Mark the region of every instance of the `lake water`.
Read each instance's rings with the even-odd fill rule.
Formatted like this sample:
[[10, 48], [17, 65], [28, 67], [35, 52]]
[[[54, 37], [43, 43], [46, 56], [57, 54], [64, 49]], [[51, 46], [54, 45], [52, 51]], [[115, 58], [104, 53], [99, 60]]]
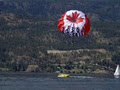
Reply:
[[49, 74], [47, 75], [41, 74], [43, 75], [39, 74], [26, 74], [28, 75], [21, 74], [17, 75], [13, 74], [9, 74], [9, 73], [7, 74], [1, 74], [0, 77], [0, 90], [120, 90], [120, 78], [115, 78], [112, 76], [86, 76], [72, 75], [68, 78], [58, 78], [57, 75], [53, 75]]

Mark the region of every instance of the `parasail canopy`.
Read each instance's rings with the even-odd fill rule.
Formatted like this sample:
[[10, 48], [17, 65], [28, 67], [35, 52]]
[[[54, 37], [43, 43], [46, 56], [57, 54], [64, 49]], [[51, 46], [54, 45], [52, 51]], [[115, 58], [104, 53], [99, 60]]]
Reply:
[[57, 25], [58, 30], [62, 32], [71, 36], [78, 36], [78, 37], [83, 35], [87, 35], [89, 33], [90, 29], [90, 23], [88, 18], [87, 15], [80, 11], [76, 10], [72, 10], [65, 12], [60, 18], [58, 21], [58, 27]]

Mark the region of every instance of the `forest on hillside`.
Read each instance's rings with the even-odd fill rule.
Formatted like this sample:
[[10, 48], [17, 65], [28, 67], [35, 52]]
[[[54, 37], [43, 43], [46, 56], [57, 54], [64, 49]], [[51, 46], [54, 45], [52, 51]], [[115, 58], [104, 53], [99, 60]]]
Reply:
[[[60, 0], [11, 0], [1, 0], [0, 3], [0, 71], [17, 71], [40, 72], [53, 72], [60, 71], [58, 72], [81, 73], [88, 73], [93, 72], [104, 71], [113, 72], [116, 65], [116, 63], [120, 63], [119, 61], [120, 55], [120, 0], [99, 0], [101, 1], [95, 0]], [[91, 30], [89, 35], [80, 37], [74, 37], [75, 43], [74, 47], [71, 43], [72, 37], [67, 36], [57, 30], [57, 21], [64, 12], [71, 9], [75, 9], [80, 10], [87, 14], [90, 20]], [[83, 48], [83, 51], [78, 51], [66, 53], [59, 53], [55, 54], [46, 52], [49, 50], [58, 50], [63, 51], [78, 50]], [[103, 50], [102, 52], [97, 51], [98, 49]], [[87, 48], [90, 51], [86, 51]], [[91, 50], [95, 49], [95, 51]]]

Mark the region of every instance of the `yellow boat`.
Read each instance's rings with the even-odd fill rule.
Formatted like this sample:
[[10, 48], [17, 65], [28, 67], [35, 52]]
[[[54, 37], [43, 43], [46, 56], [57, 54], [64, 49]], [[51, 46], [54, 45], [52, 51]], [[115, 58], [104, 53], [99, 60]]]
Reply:
[[61, 73], [57, 76], [60, 77], [69, 77], [71, 75], [67, 74]]

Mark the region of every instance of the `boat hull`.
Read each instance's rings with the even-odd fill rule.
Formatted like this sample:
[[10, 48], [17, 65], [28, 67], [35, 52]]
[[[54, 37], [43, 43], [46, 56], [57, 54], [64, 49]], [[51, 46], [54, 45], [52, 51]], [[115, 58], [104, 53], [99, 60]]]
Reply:
[[58, 77], [69, 77], [69, 74], [59, 74]]

